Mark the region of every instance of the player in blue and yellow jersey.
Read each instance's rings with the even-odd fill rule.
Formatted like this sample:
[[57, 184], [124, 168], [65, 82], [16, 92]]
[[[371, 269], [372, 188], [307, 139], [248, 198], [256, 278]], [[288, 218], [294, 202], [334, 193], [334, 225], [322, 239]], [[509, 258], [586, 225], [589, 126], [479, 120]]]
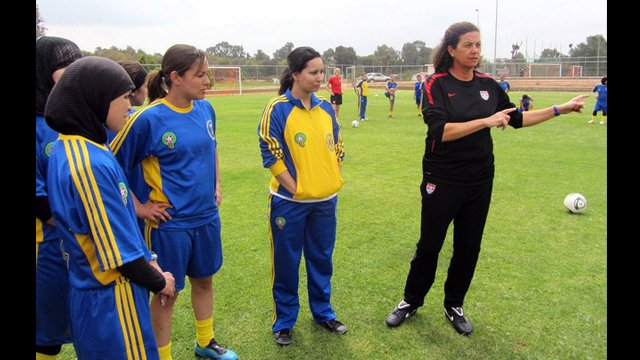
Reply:
[[510, 90], [510, 83], [505, 79], [505, 75], [503, 73], [501, 76], [500, 74], [500, 79], [498, 83], [503, 90], [508, 94]]
[[607, 116], [607, 77], [603, 77], [601, 80], [601, 84], [595, 86], [592, 91], [595, 95], [596, 99], [596, 103], [594, 109], [592, 113], [592, 117], [589, 123], [595, 123], [595, 121], [598, 111], [601, 111], [602, 113], [600, 124], [606, 124]]
[[[142, 106], [147, 98], [148, 92], [146, 83], [146, 79], [148, 74], [144, 68], [139, 62], [124, 60], [120, 60], [116, 62], [121, 65], [129, 75], [135, 87], [130, 96], [129, 99], [132, 106]], [[129, 173], [127, 178], [130, 187], [140, 203], [146, 203], [148, 200], [148, 196], [150, 189], [144, 179], [141, 166], [138, 166]], [[108, 144], [115, 138], [116, 133], [107, 129]], [[144, 219], [139, 218], [138, 222], [142, 233], [144, 233], [145, 223]], [[132, 108], [128, 111], [129, 118], [137, 110]]]
[[61, 241], [56, 232], [49, 204], [46, 183], [47, 168], [51, 149], [59, 134], [47, 125], [44, 118], [45, 105], [52, 88], [69, 64], [83, 56], [76, 44], [67, 39], [45, 36], [36, 40], [36, 185], [34, 202], [36, 219], [36, 306], [35, 310], [36, 320], [35, 343], [36, 359], [55, 359], [61, 350], [62, 344], [72, 342], [68, 308], [68, 270], [61, 248]]
[[418, 73], [416, 76], [416, 82], [414, 85], [414, 99], [416, 103], [418, 111], [418, 116], [422, 116], [422, 95], [424, 83], [422, 81], [422, 76]]
[[361, 80], [356, 86], [357, 92], [360, 99], [359, 104], [359, 113], [360, 121], [364, 121], [368, 119], [366, 119], [366, 110], [368, 101], [368, 97], [369, 87], [367, 74], [363, 74]]
[[519, 101], [518, 111], [521, 112], [529, 111], [533, 110], [534, 105], [533, 102], [533, 98], [526, 94], [523, 94], [520, 100]]
[[128, 99], [133, 85], [127, 73], [114, 61], [100, 57], [90, 56], [77, 60], [69, 66], [51, 92], [45, 108], [45, 118], [49, 126], [60, 134], [53, 146], [49, 161], [47, 184], [51, 209], [59, 235], [63, 241], [69, 269], [69, 307], [74, 346], [78, 359], [158, 359], [157, 345], [154, 337], [148, 300], [149, 290], [170, 296], [174, 295], [174, 279], [170, 273], [163, 273], [151, 263], [151, 256], [138, 229], [132, 199], [124, 173], [106, 143], [107, 137], [105, 127], [117, 132], [126, 121], [126, 113], [131, 107]]
[[[145, 238], [158, 255], [159, 266], [175, 275], [177, 292], [185, 287], [185, 277], [188, 276], [191, 284], [191, 300], [195, 317], [196, 333], [195, 353], [199, 356], [228, 360], [237, 359], [236, 353], [219, 344], [214, 338], [213, 321], [213, 296], [212, 276], [222, 267], [221, 225], [218, 206], [222, 200], [221, 196], [216, 133], [216, 116], [212, 105], [203, 98], [210, 85], [206, 52], [189, 45], [178, 44], [171, 47], [164, 54], [160, 71], [151, 73], [148, 80], [149, 97], [155, 100], [134, 114], [110, 145], [127, 175], [141, 163], [144, 177], [151, 190], [149, 194], [135, 194], [134, 198], [148, 196], [149, 202], [137, 204], [137, 215], [146, 219]], [[173, 309], [177, 296], [167, 300], [163, 307], [162, 297], [154, 296], [151, 302], [152, 317], [161, 360], [171, 359], [171, 330]]]
[[398, 85], [395, 79], [395, 75], [392, 75], [390, 80], [387, 83], [385, 89], [386, 90], [385, 94], [389, 99], [389, 111], [388, 116], [389, 118], [393, 118], [392, 114], [393, 112], [394, 105], [396, 96], [396, 93]]
[[269, 101], [263, 112], [258, 128], [259, 142], [264, 167], [269, 169], [273, 175], [269, 187], [269, 224], [272, 253], [272, 291], [275, 307], [274, 320], [272, 326], [275, 342], [281, 345], [288, 345], [292, 342], [291, 331], [297, 320], [299, 310], [298, 279], [301, 256], [304, 251], [307, 275], [309, 304], [314, 320], [332, 332], [343, 334], [348, 330], [337, 318], [331, 304], [331, 280], [333, 269], [332, 256], [336, 240], [336, 218], [337, 193], [345, 182], [340, 173], [344, 152], [337, 119], [330, 103], [314, 94], [320, 88], [323, 77], [323, 64], [320, 54], [310, 47], [298, 47], [287, 56], [288, 66], [281, 76], [279, 95]]

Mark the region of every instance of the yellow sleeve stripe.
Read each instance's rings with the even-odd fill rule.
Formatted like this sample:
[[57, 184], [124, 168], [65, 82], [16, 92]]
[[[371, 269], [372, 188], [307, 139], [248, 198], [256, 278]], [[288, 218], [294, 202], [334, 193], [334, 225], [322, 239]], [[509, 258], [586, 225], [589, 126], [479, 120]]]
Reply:
[[158, 99], [153, 102], [149, 104], [145, 107], [137, 111], [131, 115], [127, 121], [124, 126], [117, 134], [110, 144], [110, 146], [114, 154], [116, 154], [130, 130], [133, 124], [137, 119], [144, 111], [148, 109], [156, 106], [160, 104], [160, 99]]
[[122, 330], [127, 355], [127, 359], [147, 360], [142, 333], [138, 319], [136, 306], [130, 282], [122, 277], [117, 280], [116, 286], [114, 288], [116, 306]]
[[[106, 269], [112, 269], [123, 264], [122, 263], [108, 219], [102, 201], [95, 179], [91, 170], [89, 157], [85, 142], [71, 139], [64, 139], [66, 156], [69, 160], [70, 172], [77, 190], [81, 197], [85, 209], [100, 258]], [[78, 148], [78, 142], [80, 142], [81, 149]]]
[[267, 105], [261, 119], [260, 124], [260, 135], [261, 139], [267, 143], [269, 151], [278, 159], [283, 159], [283, 154], [282, 149], [278, 141], [270, 136], [270, 129], [271, 115], [274, 108], [276, 104], [289, 101], [288, 100], [285, 95], [283, 95], [272, 99]]
[[286, 165], [285, 165], [283, 160], [279, 159], [269, 168], [273, 176], [278, 176], [278, 175], [286, 170], [287, 170]]

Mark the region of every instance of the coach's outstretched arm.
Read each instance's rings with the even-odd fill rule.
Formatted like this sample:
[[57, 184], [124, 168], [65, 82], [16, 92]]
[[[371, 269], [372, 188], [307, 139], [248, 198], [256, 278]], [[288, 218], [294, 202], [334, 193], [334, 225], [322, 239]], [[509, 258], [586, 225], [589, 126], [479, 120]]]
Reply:
[[554, 105], [545, 109], [523, 112], [523, 127], [532, 126], [545, 121], [555, 116], [559, 116], [561, 114], [566, 114], [572, 112], [581, 112], [585, 106], [584, 99], [589, 95], [579, 95], [560, 105]]

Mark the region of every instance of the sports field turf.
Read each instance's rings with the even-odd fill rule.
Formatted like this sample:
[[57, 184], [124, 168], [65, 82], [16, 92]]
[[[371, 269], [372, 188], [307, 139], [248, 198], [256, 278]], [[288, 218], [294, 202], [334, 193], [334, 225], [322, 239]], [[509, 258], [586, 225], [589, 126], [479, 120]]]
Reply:
[[[267, 203], [269, 171], [262, 168], [256, 128], [266, 101], [274, 94], [210, 97], [216, 111], [223, 198], [221, 209], [224, 266], [213, 278], [216, 292], [214, 317], [216, 339], [236, 351], [242, 359], [603, 359], [607, 357], [607, 125], [587, 124], [595, 100], [590, 96], [584, 113], [559, 116], [535, 127], [520, 129], [492, 130], [496, 168], [493, 199], [486, 226], [479, 263], [463, 309], [475, 327], [470, 337], [459, 336], [444, 318], [442, 306], [443, 285], [451, 252], [451, 232], [442, 248], [436, 280], [421, 310], [397, 329], [388, 329], [383, 320], [401, 299], [407, 272], [419, 233], [421, 164], [426, 126], [418, 115], [409, 90], [399, 90], [393, 119], [387, 119], [388, 100], [376, 88], [369, 97], [368, 119], [356, 129], [349, 127], [358, 112], [354, 92], [347, 89], [340, 116], [346, 153], [343, 171], [346, 182], [339, 195], [337, 244], [335, 249], [332, 301], [339, 319], [350, 328], [346, 335], [334, 335], [313, 322], [308, 307], [304, 266], [302, 261], [300, 291], [301, 307], [291, 346], [282, 348], [274, 343], [271, 331], [273, 307], [270, 289], [270, 248], [267, 230]], [[194, 325], [188, 287], [180, 297], [174, 313], [173, 359], [193, 359]], [[568, 100], [578, 93], [554, 92], [528, 92], [538, 109]], [[589, 203], [585, 214], [573, 215], [563, 208], [563, 197], [572, 192], [582, 193]], [[60, 359], [75, 359], [72, 346], [67, 345]], [[513, 91], [509, 96], [516, 104], [522, 93]]]

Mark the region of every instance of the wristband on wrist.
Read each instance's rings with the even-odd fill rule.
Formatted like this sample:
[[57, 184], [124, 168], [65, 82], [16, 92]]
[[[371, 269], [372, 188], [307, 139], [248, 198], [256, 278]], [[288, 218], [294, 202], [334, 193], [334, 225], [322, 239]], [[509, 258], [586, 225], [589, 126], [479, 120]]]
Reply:
[[155, 252], [151, 252], [151, 257], [150, 261], [157, 261], [158, 257], [158, 256]]
[[552, 107], [554, 114], [554, 116], [557, 116], [561, 115], [561, 114], [557, 106], [555, 105], [552, 106]]

